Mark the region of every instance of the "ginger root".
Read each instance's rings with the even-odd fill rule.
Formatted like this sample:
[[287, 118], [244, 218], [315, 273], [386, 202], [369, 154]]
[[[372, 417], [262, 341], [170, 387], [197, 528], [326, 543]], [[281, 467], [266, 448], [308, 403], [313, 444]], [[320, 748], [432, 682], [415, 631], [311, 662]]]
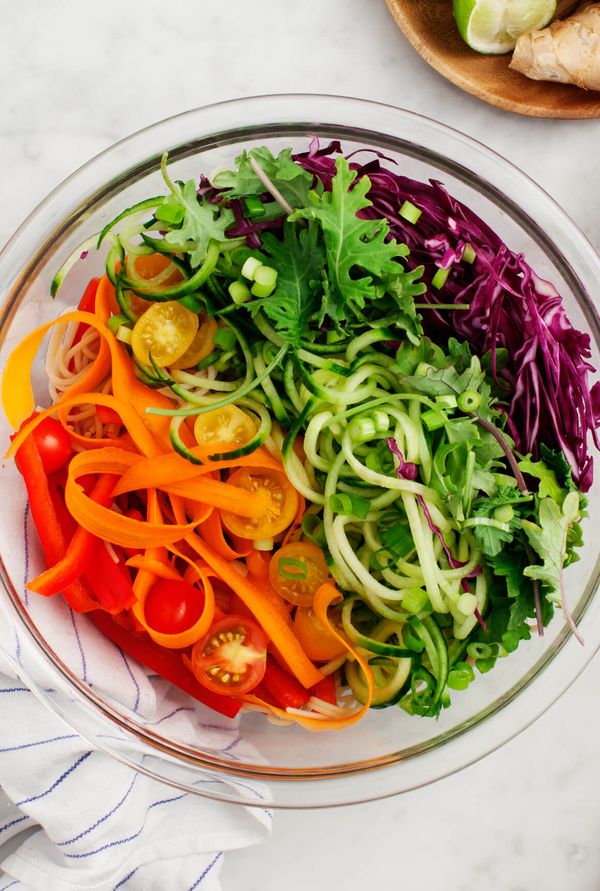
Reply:
[[600, 90], [600, 2], [595, 2], [578, 10], [566, 20], [555, 21], [545, 29], [522, 35], [517, 42], [510, 67], [535, 80], [545, 80], [571, 84], [587, 90]]

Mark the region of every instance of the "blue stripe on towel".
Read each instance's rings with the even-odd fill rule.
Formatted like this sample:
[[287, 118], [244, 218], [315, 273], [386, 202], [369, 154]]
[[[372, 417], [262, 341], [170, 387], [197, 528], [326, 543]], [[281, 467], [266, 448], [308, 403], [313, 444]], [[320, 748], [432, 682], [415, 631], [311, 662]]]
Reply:
[[78, 758], [76, 762], [69, 767], [47, 790], [39, 794], [15, 803], [17, 807], [39, 800], [52, 792], [56, 788], [92, 754], [92, 752], [88, 751]]
[[134, 773], [134, 776], [129, 787], [124, 795], [121, 799], [110, 811], [100, 818], [92, 825], [77, 835], [70, 839], [58, 843], [58, 846], [64, 846], [72, 843], [86, 836], [104, 822], [118, 810], [123, 804], [131, 792], [134, 785], [139, 775]]
[[[143, 833], [145, 826], [145, 821], [139, 831], [127, 837], [109, 842], [102, 846], [91, 851], [64, 855], [67, 859], [84, 859], [95, 855], [105, 850], [125, 844], [138, 838]], [[184, 794], [167, 799], [160, 800], [152, 803], [147, 809], [147, 813], [152, 809], [157, 806], [179, 800], [187, 796], [190, 793], [182, 793]]]
[[139, 867], [136, 867], [127, 875], [122, 879], [114, 886], [113, 891], [117, 891], [117, 889], [121, 887], [138, 871]]
[[25, 815], [20, 817], [13, 820], [7, 824], [0, 828], [0, 833], [4, 832], [13, 826], [18, 824], [26, 820], [30, 819], [28, 815]]
[[12, 752], [34, 747], [45, 745], [50, 743], [67, 739], [73, 739], [78, 738], [76, 734], [68, 734], [34, 742], [22, 744], [4, 748], [0, 748], [0, 754]]
[[187, 891], [194, 891], [200, 884], [206, 876], [215, 865], [218, 861], [223, 855], [223, 851], [220, 851], [204, 870], [202, 873], [194, 883]]

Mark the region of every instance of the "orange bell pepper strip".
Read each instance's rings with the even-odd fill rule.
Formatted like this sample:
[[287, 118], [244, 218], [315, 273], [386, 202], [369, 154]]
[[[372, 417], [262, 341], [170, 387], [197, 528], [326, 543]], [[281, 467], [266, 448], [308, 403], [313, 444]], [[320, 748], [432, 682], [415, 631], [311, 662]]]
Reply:
[[[101, 543], [99, 539], [80, 526], [73, 536], [62, 558], [55, 564], [27, 584], [29, 589], [44, 596], [50, 596], [58, 593], [78, 579], [87, 568], [97, 548]], [[90, 496], [90, 500], [107, 508], [112, 501], [112, 491], [114, 487], [114, 477], [108, 474], [100, 476]]]
[[282, 616], [263, 595], [260, 589], [249, 580], [242, 577], [232, 565], [217, 554], [194, 533], [186, 535], [185, 540], [194, 550], [240, 598], [250, 610], [269, 638], [279, 650], [291, 672], [303, 686], [310, 687], [319, 682], [323, 676], [305, 654], [293, 632]]

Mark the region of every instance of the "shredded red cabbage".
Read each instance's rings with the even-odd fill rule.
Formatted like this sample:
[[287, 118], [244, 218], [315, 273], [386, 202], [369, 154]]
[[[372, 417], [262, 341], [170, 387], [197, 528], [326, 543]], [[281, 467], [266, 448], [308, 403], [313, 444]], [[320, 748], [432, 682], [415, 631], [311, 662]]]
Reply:
[[[584, 492], [592, 485], [593, 469], [588, 440], [591, 435], [596, 446], [600, 446], [597, 428], [600, 423], [600, 381], [589, 390], [586, 376], [590, 370], [590, 336], [574, 329], [567, 317], [556, 288], [536, 275], [520, 253], [513, 252], [473, 211], [450, 196], [439, 181], [417, 182], [381, 165], [386, 156], [367, 149], [349, 156], [369, 151], [370, 159], [365, 163], [352, 161], [351, 166], [372, 181], [368, 197], [374, 204], [361, 213], [368, 218], [387, 218], [392, 236], [410, 247], [409, 267], [425, 264], [425, 281], [430, 282], [438, 267], [452, 270], [444, 286], [444, 302], [469, 303], [469, 310], [447, 313], [427, 312], [425, 321], [429, 331], [466, 340], [478, 355], [491, 351], [493, 374], [509, 385], [509, 428], [519, 451], [538, 456], [540, 443], [562, 451], [572, 467], [574, 480]], [[328, 190], [335, 171], [334, 156], [342, 151], [337, 140], [322, 148], [314, 138], [306, 152], [295, 155], [296, 161], [317, 177]], [[415, 225], [399, 216], [399, 209], [407, 199], [423, 212]], [[474, 264], [460, 263], [465, 245], [470, 244], [476, 252]], [[510, 359], [501, 371], [496, 368], [497, 349], [506, 348]], [[435, 304], [431, 289], [422, 299]]]

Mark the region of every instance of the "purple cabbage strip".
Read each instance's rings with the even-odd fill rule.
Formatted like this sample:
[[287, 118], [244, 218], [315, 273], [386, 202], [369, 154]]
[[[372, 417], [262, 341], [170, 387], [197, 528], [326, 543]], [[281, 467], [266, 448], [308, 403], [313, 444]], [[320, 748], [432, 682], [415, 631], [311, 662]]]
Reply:
[[[410, 269], [425, 264], [425, 280], [429, 283], [437, 268], [451, 268], [444, 289], [445, 302], [469, 303], [468, 311], [444, 313], [428, 310], [424, 321], [430, 335], [464, 338], [478, 355], [491, 351], [493, 375], [510, 386], [509, 429], [519, 451], [538, 456], [540, 442], [563, 452], [572, 468], [574, 480], [583, 492], [590, 490], [593, 478], [592, 458], [589, 453], [589, 437], [600, 448], [600, 381], [588, 388], [587, 373], [594, 370], [588, 361], [591, 356], [589, 335], [574, 329], [567, 317], [557, 290], [534, 273], [521, 254], [511, 251], [485, 222], [466, 206], [453, 198], [436, 179], [426, 183], [410, 179], [381, 164], [382, 160], [392, 161], [376, 151], [362, 150], [348, 157], [368, 152], [370, 159], [365, 164], [353, 159], [351, 165], [361, 176], [368, 175], [371, 185], [368, 195], [373, 205], [360, 213], [370, 219], [385, 217], [390, 225], [390, 235], [408, 246], [411, 252], [406, 262]], [[335, 170], [335, 155], [342, 151], [337, 140], [321, 148], [314, 138], [307, 152], [296, 154], [294, 159], [330, 189]], [[415, 225], [398, 216], [403, 201], [409, 200], [423, 212]], [[477, 254], [473, 264], [460, 263], [465, 243], [471, 245]], [[506, 348], [509, 358], [501, 372], [496, 369], [497, 349]], [[430, 291], [421, 299], [435, 305]]]
[[[417, 493], [416, 498], [423, 512], [431, 532], [438, 538], [440, 542], [452, 569], [459, 569], [467, 564], [458, 560], [454, 557], [446, 543], [442, 532], [434, 522], [429, 511], [426, 503], [422, 496]], [[386, 441], [388, 447], [393, 454], [397, 457], [399, 464], [396, 470], [396, 474], [399, 479], [415, 480], [418, 474], [418, 470], [417, 465], [411, 462], [406, 462], [402, 453], [393, 437], [388, 437]], [[481, 574], [481, 567], [477, 567], [466, 577], [471, 578]]]

